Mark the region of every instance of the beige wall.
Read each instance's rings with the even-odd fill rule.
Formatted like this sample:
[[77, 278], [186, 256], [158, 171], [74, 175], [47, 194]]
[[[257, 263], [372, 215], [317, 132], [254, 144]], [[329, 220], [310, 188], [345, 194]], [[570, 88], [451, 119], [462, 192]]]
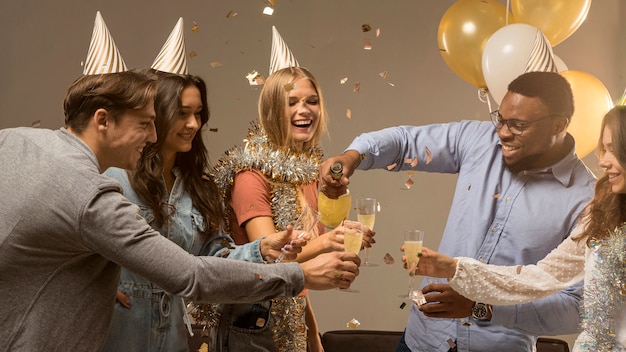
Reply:
[[[219, 132], [206, 132], [207, 147], [214, 163], [224, 150], [240, 142], [256, 112], [257, 88], [250, 87], [245, 77], [253, 69], [267, 76], [271, 38], [271, 26], [275, 24], [301, 64], [314, 72], [323, 86], [331, 117], [329, 138], [324, 139], [326, 155], [339, 154], [352, 138], [362, 132], [400, 124], [420, 124], [488, 117], [488, 107], [478, 100], [476, 88], [455, 75], [444, 63], [437, 46], [437, 28], [442, 15], [454, 0], [409, 0], [369, 1], [357, 0], [277, 1], [273, 17], [260, 14], [266, 2], [246, 0], [161, 1], [79, 1], [75, 0], [41, 1], [0, 1], [0, 128], [31, 125], [35, 121], [41, 121], [41, 127], [58, 129], [63, 123], [61, 104], [66, 88], [82, 71], [81, 62], [86, 56], [96, 11], [100, 10], [129, 68], [149, 66], [179, 17], [184, 17], [187, 52], [195, 51], [198, 55], [189, 59], [190, 71], [208, 81], [212, 117], [208, 126]], [[455, 176], [418, 174], [413, 177], [415, 184], [410, 190], [402, 190], [407, 173], [357, 172], [350, 187], [354, 195], [364, 194], [378, 198], [382, 206], [376, 225], [378, 243], [372, 251], [373, 260], [381, 264], [384, 253], [390, 253], [399, 261], [402, 229], [416, 227], [426, 230], [426, 246], [437, 247], [453, 193]], [[406, 290], [407, 278], [400, 265], [364, 268], [354, 285], [361, 293], [313, 292], [311, 296], [322, 331], [345, 328], [351, 318], [359, 319], [362, 329], [402, 330], [410, 309], [401, 309], [398, 295]], [[554, 52], [572, 69], [588, 72], [602, 81], [615, 100], [626, 87], [626, 23], [626, 7], [621, 0], [595, 0], [586, 21], [570, 38], [554, 48]], [[380, 30], [380, 37], [360, 31], [364, 22]], [[369, 51], [363, 50], [363, 38], [370, 38], [373, 48]], [[596, 168], [594, 156], [585, 158], [591, 168]], [[193, 20], [200, 26], [197, 32], [190, 31]], [[354, 82], [360, 82], [360, 92], [353, 93]], [[220, 61], [223, 66], [212, 68], [210, 62]], [[378, 75], [384, 71], [390, 74], [386, 81]], [[347, 108], [352, 110], [352, 119], [345, 118]], [[237, 11], [237, 16], [226, 18], [229, 11]], [[349, 78], [345, 85], [339, 83], [344, 77]]]

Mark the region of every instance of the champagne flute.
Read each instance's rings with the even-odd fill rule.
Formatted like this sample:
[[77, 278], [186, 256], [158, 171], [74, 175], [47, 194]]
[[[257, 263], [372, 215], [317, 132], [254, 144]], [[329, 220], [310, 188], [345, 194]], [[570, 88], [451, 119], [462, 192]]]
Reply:
[[[357, 199], [357, 207], [356, 205], [357, 219], [358, 221], [372, 230], [374, 229], [375, 219], [378, 204], [375, 198], [366, 197]], [[371, 266], [376, 266], [378, 265], [369, 261], [370, 248], [365, 246], [365, 257], [362, 266], [368, 267]]]
[[[353, 253], [358, 254], [362, 246], [363, 236], [363, 228], [361, 224], [357, 224], [357, 228], [345, 228], [344, 235], [344, 251]], [[358, 292], [360, 291], [350, 288], [345, 289], [339, 289], [340, 291], [345, 292]]]
[[349, 192], [349, 191], [335, 199], [328, 198], [323, 192], [319, 191], [318, 196], [318, 208], [321, 215], [321, 222], [328, 228], [332, 229], [340, 225], [342, 221], [349, 217], [352, 201], [352, 197]]
[[[300, 232], [296, 238], [300, 239], [313, 230], [317, 225], [321, 218], [321, 214], [314, 209], [305, 205], [300, 215], [297, 219], [293, 226], [293, 232]], [[280, 263], [284, 258], [285, 255], [282, 251], [279, 256], [275, 261], [275, 263]]]
[[404, 249], [407, 266], [409, 270], [409, 290], [407, 296], [402, 296], [400, 297], [412, 299], [417, 295], [414, 289], [415, 271], [419, 261], [418, 255], [421, 253], [423, 243], [424, 233], [422, 230], [406, 230], [404, 233]]

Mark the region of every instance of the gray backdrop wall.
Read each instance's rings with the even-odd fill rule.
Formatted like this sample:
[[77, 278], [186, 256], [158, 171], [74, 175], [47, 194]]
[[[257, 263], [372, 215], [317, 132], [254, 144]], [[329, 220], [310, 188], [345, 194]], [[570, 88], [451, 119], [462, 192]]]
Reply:
[[[187, 51], [196, 55], [189, 58], [190, 72], [203, 77], [208, 82], [211, 117], [205, 139], [213, 163], [228, 148], [242, 141], [251, 120], [255, 119], [259, 87], [250, 87], [245, 76], [253, 70], [267, 76], [271, 39], [271, 26], [275, 24], [301, 64], [315, 73], [323, 87], [330, 114], [330, 135], [323, 144], [327, 156], [337, 154], [359, 133], [400, 124], [421, 124], [472, 119], [488, 119], [488, 106], [477, 99], [477, 89], [454, 74], [443, 61], [438, 49], [437, 32], [440, 19], [454, 0], [319, 0], [315, 1], [277, 0], [272, 17], [260, 13], [268, 3], [260, 0], [200, 1], [59, 0], [55, 1], [0, 1], [0, 128], [31, 125], [37, 120], [41, 128], [58, 128], [63, 125], [62, 100], [68, 85], [82, 73], [81, 63], [86, 56], [96, 11], [100, 11], [128, 66], [141, 69], [150, 65], [179, 17], [184, 17]], [[437, 247], [443, 229], [456, 179], [454, 175], [415, 174], [414, 185], [409, 191], [402, 189], [409, 174], [371, 171], [356, 173], [350, 186], [353, 195], [368, 195], [378, 198], [383, 208], [376, 221], [377, 244], [372, 251], [372, 260], [381, 264], [384, 253], [390, 253], [397, 261], [396, 265], [364, 268], [354, 285], [361, 293], [312, 292], [311, 297], [321, 330], [343, 329], [351, 318], [359, 320], [361, 329], [400, 330], [404, 328], [409, 308], [400, 309], [401, 300], [397, 295], [406, 291], [408, 277], [399, 264], [402, 229], [418, 227], [426, 231], [426, 246]], [[573, 35], [553, 49], [570, 69], [590, 73], [604, 83], [615, 101], [626, 87], [626, 3], [619, 0], [594, 0], [585, 22]], [[591, 155], [584, 159], [591, 168], [597, 170], [595, 157]], [[375, 30], [364, 34], [360, 28], [367, 23]], [[364, 38], [371, 40], [372, 50], [364, 50]], [[354, 92], [354, 85], [358, 81], [361, 90]], [[353, 112], [350, 120], [345, 116], [348, 109]], [[192, 31], [193, 22], [197, 23], [198, 31]], [[385, 80], [379, 74], [389, 72]]]

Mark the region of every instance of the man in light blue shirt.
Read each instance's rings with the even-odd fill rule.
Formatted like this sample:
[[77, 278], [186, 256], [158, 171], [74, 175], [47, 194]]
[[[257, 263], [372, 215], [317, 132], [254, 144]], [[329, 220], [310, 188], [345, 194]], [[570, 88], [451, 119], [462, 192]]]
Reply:
[[[430, 172], [458, 174], [456, 189], [444, 233], [438, 251], [447, 255], [472, 257], [486, 263], [508, 265], [536, 263], [567, 237], [574, 226], [578, 215], [593, 195], [594, 176], [576, 155], [574, 139], [566, 130], [574, 110], [571, 88], [565, 79], [556, 73], [530, 71], [513, 81], [498, 110], [491, 113], [492, 122], [469, 121], [421, 126], [400, 126], [363, 134], [356, 138], [342, 155], [328, 159], [322, 167], [322, 188], [331, 198], [343, 193], [354, 170], [383, 169], [395, 164], [391, 171], [412, 170]], [[423, 290], [429, 303], [420, 308], [412, 307], [405, 332], [395, 351], [461, 351], [500, 352], [533, 351], [537, 335], [556, 335], [576, 332], [579, 326], [579, 307], [582, 288], [580, 284], [541, 300], [516, 306], [491, 306], [469, 300], [457, 294], [446, 284], [429, 284]], [[333, 180], [328, 167], [334, 162], [342, 162], [344, 175], [339, 181]], [[424, 319], [426, 315], [444, 319]], [[419, 163], [404, 162], [417, 159]]]

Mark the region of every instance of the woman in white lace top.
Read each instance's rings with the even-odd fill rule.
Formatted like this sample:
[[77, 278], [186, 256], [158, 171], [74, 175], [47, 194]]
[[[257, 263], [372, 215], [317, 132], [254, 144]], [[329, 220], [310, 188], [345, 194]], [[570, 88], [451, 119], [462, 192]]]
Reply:
[[[416, 274], [448, 278], [453, 289], [472, 300], [497, 305], [509, 305], [532, 301], [559, 291], [584, 278], [584, 299], [582, 331], [573, 347], [573, 351], [626, 351], [626, 153], [626, 106], [617, 106], [604, 115], [598, 147], [599, 165], [606, 171], [597, 181], [594, 197], [582, 214], [577, 227], [570, 237], [535, 265], [517, 266], [505, 266], [485, 265], [472, 258], [451, 258], [425, 248], [422, 254]], [[425, 304], [419, 309], [429, 316], [429, 305]]]

